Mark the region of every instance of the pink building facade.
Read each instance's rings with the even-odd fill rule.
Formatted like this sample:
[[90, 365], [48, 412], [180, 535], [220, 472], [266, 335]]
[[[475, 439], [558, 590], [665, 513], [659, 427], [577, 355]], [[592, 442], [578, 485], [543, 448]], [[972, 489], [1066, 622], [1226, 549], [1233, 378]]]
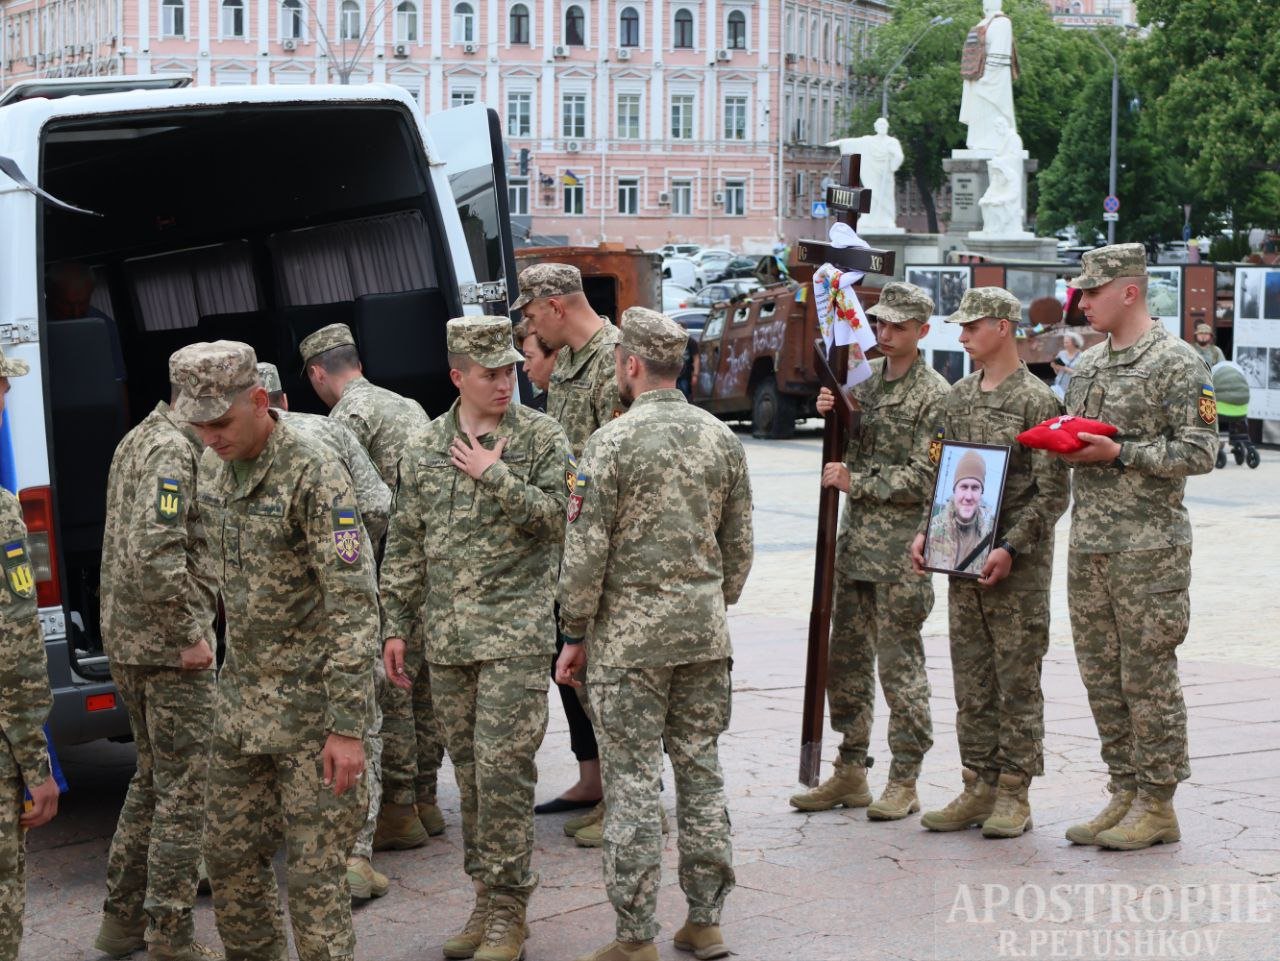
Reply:
[[754, 252], [822, 229], [810, 214], [826, 180], [838, 172], [838, 152], [821, 144], [842, 135], [852, 96], [849, 65], [866, 50], [870, 31], [891, 14], [884, 0], [222, 0], [8, 0], [2, 4], [0, 86], [25, 78], [84, 75], [189, 74], [198, 85], [386, 82], [404, 87], [426, 112], [482, 101], [501, 115], [512, 155], [508, 169], [512, 214], [533, 242], [592, 244], [605, 239], [650, 248], [669, 241], [692, 241]]

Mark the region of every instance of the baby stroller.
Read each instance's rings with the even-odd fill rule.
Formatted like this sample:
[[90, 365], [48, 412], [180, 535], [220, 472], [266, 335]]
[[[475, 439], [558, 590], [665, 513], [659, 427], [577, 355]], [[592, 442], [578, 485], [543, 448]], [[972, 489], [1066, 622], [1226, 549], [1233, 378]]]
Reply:
[[1228, 447], [1237, 465], [1247, 463], [1249, 468], [1256, 469], [1260, 463], [1260, 457], [1249, 436], [1246, 423], [1250, 390], [1247, 380], [1242, 370], [1234, 364], [1224, 360], [1213, 366], [1211, 373], [1216, 402], [1220, 433], [1226, 438], [1221, 441], [1216, 463], [1216, 468], [1224, 468], [1228, 461]]

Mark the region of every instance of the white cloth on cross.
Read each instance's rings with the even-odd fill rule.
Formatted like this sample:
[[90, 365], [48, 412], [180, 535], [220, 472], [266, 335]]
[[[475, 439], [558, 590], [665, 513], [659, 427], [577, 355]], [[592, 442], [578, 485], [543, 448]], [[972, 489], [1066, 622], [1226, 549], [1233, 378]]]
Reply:
[[[834, 346], [849, 346], [849, 360], [845, 387], [851, 387], [867, 379], [872, 372], [864, 353], [877, 344], [869, 321], [854, 288], [865, 276], [864, 272], [853, 270], [841, 271], [829, 263], [824, 263], [814, 273], [813, 283], [815, 306], [821, 334], [828, 351]], [[853, 247], [866, 248], [870, 246], [848, 224], [836, 223], [830, 228], [829, 237], [832, 246], [841, 249]]]

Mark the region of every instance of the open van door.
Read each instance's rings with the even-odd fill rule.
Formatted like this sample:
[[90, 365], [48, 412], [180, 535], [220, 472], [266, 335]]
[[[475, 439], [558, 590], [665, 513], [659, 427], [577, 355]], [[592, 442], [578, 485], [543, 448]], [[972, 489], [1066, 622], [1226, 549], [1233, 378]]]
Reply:
[[[434, 147], [443, 161], [474, 267], [476, 284], [461, 284], [460, 295], [464, 305], [478, 305], [483, 313], [505, 314], [517, 295], [516, 270], [509, 212], [505, 153], [498, 113], [476, 103], [432, 114], [425, 120]], [[476, 136], [482, 129], [486, 135]]]

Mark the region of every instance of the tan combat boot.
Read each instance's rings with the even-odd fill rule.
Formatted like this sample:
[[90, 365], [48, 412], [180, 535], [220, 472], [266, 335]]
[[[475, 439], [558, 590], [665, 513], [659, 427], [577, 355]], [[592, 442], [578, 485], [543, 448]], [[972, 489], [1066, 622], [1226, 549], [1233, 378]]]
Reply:
[[1074, 825], [1067, 830], [1066, 836], [1073, 844], [1084, 845], [1094, 844], [1098, 834], [1119, 824], [1131, 807], [1136, 796], [1136, 786], [1122, 784], [1112, 781], [1107, 785], [1111, 798], [1101, 812], [1088, 822]]
[[[574, 835], [575, 844], [581, 847], [598, 848], [603, 846], [603, 831], [604, 823], [602, 819], [583, 828]], [[664, 807], [660, 811], [661, 832], [664, 836], [670, 833], [669, 819]]]
[[409, 850], [426, 844], [429, 836], [418, 816], [414, 804], [397, 804], [383, 803], [379, 812], [372, 845], [374, 851], [397, 850]]
[[842, 805], [847, 808], [868, 807], [873, 799], [866, 781], [866, 766], [847, 764], [837, 759], [831, 776], [811, 791], [791, 796], [789, 803], [794, 807], [805, 812], [824, 811]]
[[1115, 826], [1100, 832], [1096, 835], [1095, 842], [1103, 848], [1114, 850], [1137, 850], [1146, 848], [1158, 843], [1168, 843], [1180, 841], [1180, 829], [1171, 801], [1159, 799], [1139, 788], [1135, 799], [1126, 814]]
[[585, 828], [595, 824], [602, 823], [605, 809], [603, 800], [585, 814], [564, 821], [563, 829], [566, 836], [571, 838], [575, 837], [577, 833]]
[[104, 914], [99, 931], [94, 942], [94, 947], [113, 958], [120, 959], [147, 947], [144, 937], [145, 921], [135, 929], [130, 929], [113, 917]]
[[962, 830], [981, 825], [992, 813], [996, 800], [995, 772], [989, 772], [993, 780], [988, 781], [973, 771], [964, 768], [962, 775], [964, 786], [962, 793], [943, 809], [925, 813], [920, 822], [929, 830], [943, 832]]
[[526, 905], [511, 895], [503, 894], [490, 894], [489, 906], [485, 921], [483, 939], [473, 955], [475, 961], [519, 961], [525, 956], [525, 943], [530, 933], [525, 921]]
[[903, 819], [921, 809], [916, 790], [916, 779], [889, 780], [880, 798], [867, 808], [867, 819], [882, 821]]
[[389, 891], [389, 879], [373, 868], [370, 861], [366, 858], [353, 856], [346, 859], [346, 878], [350, 891], [350, 895], [353, 900], [367, 900], [384, 896]]
[[714, 924], [701, 925], [688, 920], [674, 935], [674, 946], [681, 951], [692, 952], [699, 961], [708, 961], [729, 955], [731, 951], [724, 942], [719, 926]]
[[475, 905], [466, 923], [460, 932], [445, 941], [442, 950], [445, 958], [454, 959], [471, 959], [484, 939], [486, 917], [488, 912], [489, 897], [485, 888], [477, 884]]
[[179, 947], [173, 946], [160, 942], [152, 942], [149, 946], [147, 956], [148, 961], [224, 961], [224, 954], [199, 943], [193, 943]]
[[982, 823], [982, 836], [989, 838], [1012, 838], [1020, 836], [1033, 827], [1028, 795], [1030, 778], [1022, 774], [1006, 772], [999, 775], [995, 803], [991, 815]]
[[580, 956], [574, 961], [659, 961], [659, 955], [654, 941], [636, 942], [615, 941], [589, 954]]
[[444, 833], [446, 826], [443, 814], [436, 802], [435, 798], [419, 797], [416, 802], [416, 812], [419, 819], [429, 836], [433, 837]]

